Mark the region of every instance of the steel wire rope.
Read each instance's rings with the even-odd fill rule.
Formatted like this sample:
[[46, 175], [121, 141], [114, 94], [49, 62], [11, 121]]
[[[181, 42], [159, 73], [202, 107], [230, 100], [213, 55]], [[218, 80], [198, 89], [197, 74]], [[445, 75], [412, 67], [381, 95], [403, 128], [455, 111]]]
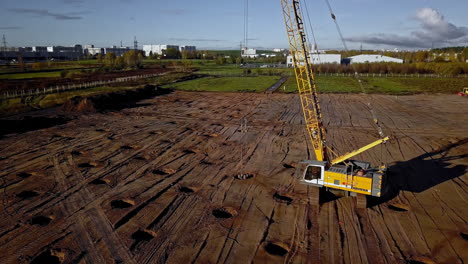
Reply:
[[[349, 50], [344, 37], [343, 36], [341, 29], [338, 23], [337, 18], [333, 10], [329, 1], [330, 0], [325, 0], [325, 1], [330, 12], [331, 17], [334, 22], [340, 38], [346, 52], [349, 54]], [[372, 115], [373, 121], [377, 128], [377, 130], [381, 138], [385, 138], [385, 135], [382, 128], [379, 123], [379, 120], [376, 113], [370, 100], [368, 100], [367, 105]], [[360, 75], [357, 71], [356, 67], [351, 63], [350, 64], [355, 74], [356, 79], [357, 79], [362, 92], [369, 98], [369, 95], [366, 90], [362, 82]]]

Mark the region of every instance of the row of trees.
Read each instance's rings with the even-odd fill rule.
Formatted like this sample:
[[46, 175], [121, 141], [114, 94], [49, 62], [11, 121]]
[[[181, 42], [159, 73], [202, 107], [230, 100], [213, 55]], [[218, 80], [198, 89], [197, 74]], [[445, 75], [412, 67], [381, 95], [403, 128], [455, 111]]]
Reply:
[[98, 53], [97, 59], [99, 63], [104, 63], [106, 67], [117, 70], [121, 70], [127, 68], [133, 69], [137, 69], [142, 68], [143, 64], [142, 64], [144, 57], [143, 53], [140, 51], [131, 50], [123, 54], [123, 56], [117, 56], [111, 52], [106, 54], [105, 57]]

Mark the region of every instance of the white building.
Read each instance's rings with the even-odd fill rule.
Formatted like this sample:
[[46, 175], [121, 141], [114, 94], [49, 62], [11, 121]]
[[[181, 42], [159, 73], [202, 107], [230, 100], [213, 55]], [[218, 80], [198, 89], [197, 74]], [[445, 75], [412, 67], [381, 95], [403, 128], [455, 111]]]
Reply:
[[278, 48], [275, 48], [274, 47], [273, 52], [283, 52], [287, 49]]
[[[309, 58], [309, 59], [312, 64], [341, 64], [341, 54], [322, 54], [310, 53]], [[289, 67], [293, 67], [292, 55], [288, 55], [290, 56], [287, 56], [287, 66]]]
[[259, 56], [256, 52], [258, 51], [255, 49], [243, 48], [241, 51], [241, 55], [242, 57], [255, 58], [259, 57]]
[[353, 56], [345, 59], [348, 60], [348, 63], [371, 63], [388, 62], [399, 63], [403, 63], [403, 61], [404, 60], [391, 57], [375, 54], [364, 54], [355, 56]]
[[158, 54], [158, 55], [162, 55], [164, 51], [171, 48], [177, 50], [179, 50], [179, 46], [175, 45], [163, 45], [159, 44], [157, 45], [152, 44], [148, 45], [143, 45], [143, 51], [145, 52], [145, 56], [155, 55]]

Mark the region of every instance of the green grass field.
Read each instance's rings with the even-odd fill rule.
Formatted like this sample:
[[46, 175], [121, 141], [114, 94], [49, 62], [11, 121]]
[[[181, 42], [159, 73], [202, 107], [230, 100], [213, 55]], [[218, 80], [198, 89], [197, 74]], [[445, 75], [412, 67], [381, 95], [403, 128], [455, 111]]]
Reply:
[[[391, 77], [387, 78], [376, 77], [374, 78], [363, 78], [363, 86], [368, 93], [373, 93], [397, 95], [406, 95], [424, 93], [432, 94], [437, 93], [454, 93], [461, 91], [462, 87], [468, 86], [468, 78], [395, 78]], [[357, 80], [351, 77], [341, 77], [319, 76], [316, 79], [316, 83], [319, 93], [361, 93], [361, 89]], [[280, 90], [282, 92], [296, 92], [297, 90], [296, 78], [291, 76]], [[285, 85], [286, 90], [282, 90]]]
[[257, 76], [255, 77], [209, 77], [201, 78], [189, 81], [163, 86], [166, 88], [172, 88], [180, 90], [195, 91], [207, 91], [230, 92], [239, 92], [243, 91], [256, 92], [262, 92], [264, 91], [276, 83], [280, 78], [279, 76]]

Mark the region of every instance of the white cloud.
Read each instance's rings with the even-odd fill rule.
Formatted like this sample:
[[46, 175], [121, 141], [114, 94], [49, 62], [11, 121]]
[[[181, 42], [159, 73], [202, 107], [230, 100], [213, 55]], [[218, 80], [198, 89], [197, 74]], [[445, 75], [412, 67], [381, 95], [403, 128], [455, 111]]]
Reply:
[[465, 44], [468, 40], [468, 27], [458, 26], [448, 22], [440, 12], [431, 8], [421, 8], [416, 11], [415, 19], [420, 22], [420, 29], [412, 32], [409, 36], [404, 36], [392, 34], [380, 33], [361, 36], [356, 36], [346, 39], [352, 42], [359, 42], [371, 44], [397, 46], [415, 48], [424, 48], [431, 47], [433, 43], [451, 45], [456, 45]]

